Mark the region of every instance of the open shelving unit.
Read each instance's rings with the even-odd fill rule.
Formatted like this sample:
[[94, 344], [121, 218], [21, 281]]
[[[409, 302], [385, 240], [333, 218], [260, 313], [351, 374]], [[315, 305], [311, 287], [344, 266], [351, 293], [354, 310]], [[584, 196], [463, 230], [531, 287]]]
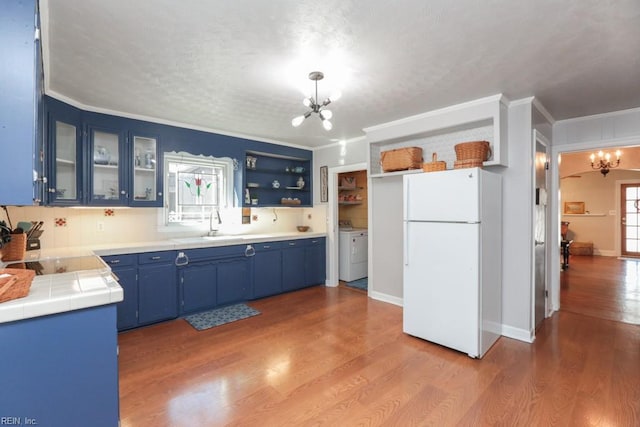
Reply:
[[[311, 163], [310, 159], [257, 152], [247, 151], [244, 169], [244, 190], [249, 192], [250, 198], [249, 204], [243, 196], [243, 207], [310, 207], [312, 203]], [[258, 199], [257, 204], [250, 203], [252, 199]], [[278, 187], [274, 186], [274, 181], [278, 181]], [[248, 158], [256, 158], [252, 163]], [[303, 186], [298, 184], [302, 178]]]

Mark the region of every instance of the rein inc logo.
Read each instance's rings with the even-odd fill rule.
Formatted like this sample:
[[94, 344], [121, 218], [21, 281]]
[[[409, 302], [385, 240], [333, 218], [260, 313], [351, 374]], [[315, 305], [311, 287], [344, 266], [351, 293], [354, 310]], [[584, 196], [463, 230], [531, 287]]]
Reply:
[[0, 425], [22, 426], [31, 425], [38, 425], [38, 424], [35, 418], [25, 417], [2, 416], [0, 419]]

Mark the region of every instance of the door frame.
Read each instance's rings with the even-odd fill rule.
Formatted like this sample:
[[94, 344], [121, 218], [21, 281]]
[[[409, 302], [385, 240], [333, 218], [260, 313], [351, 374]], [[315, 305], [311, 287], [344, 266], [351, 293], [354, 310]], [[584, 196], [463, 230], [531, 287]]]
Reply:
[[[545, 177], [547, 192], [547, 204], [545, 208], [546, 213], [545, 218], [545, 258], [544, 262], [545, 266], [545, 294], [546, 292], [544, 315], [545, 318], [550, 317], [553, 311], [549, 303], [550, 267], [549, 255], [551, 244], [551, 211], [550, 206], [553, 193], [549, 190], [551, 185], [551, 179], [548, 167], [545, 171]], [[533, 259], [531, 265], [531, 317], [530, 321], [534, 331], [536, 327], [535, 318], [536, 298], [535, 251], [535, 211], [531, 225], [531, 236], [534, 236], [532, 243], [533, 247], [532, 253]], [[545, 146], [545, 153], [549, 167], [551, 163], [550, 154], [551, 142], [540, 132], [535, 129], [532, 132], [532, 141], [533, 161], [536, 162], [536, 147], [538, 142]], [[536, 168], [534, 163], [532, 170], [533, 206], [535, 210], [536, 173]]]
[[338, 286], [339, 282], [339, 238], [338, 215], [338, 174], [343, 173], [364, 170], [369, 174], [366, 162], [333, 167], [329, 167], [328, 172], [328, 202], [327, 221], [328, 251], [328, 263], [327, 286], [332, 287]]
[[627, 184], [633, 184], [640, 185], [640, 180], [636, 179], [629, 180], [615, 180], [616, 194], [615, 193], [616, 216], [614, 242], [616, 254], [615, 256], [622, 257], [622, 228], [621, 221], [622, 213], [621, 208], [622, 204], [621, 195], [622, 185]]
[[[637, 137], [598, 140], [592, 141], [554, 145], [551, 146], [551, 161], [550, 170], [551, 174], [550, 209], [551, 234], [554, 246], [560, 247], [560, 223], [562, 214], [561, 211], [560, 200], [561, 196], [560, 191], [559, 163], [558, 159], [564, 153], [602, 149], [629, 146], [640, 146], [640, 139]], [[549, 251], [548, 259], [550, 264], [550, 281], [548, 285], [550, 296], [548, 299], [551, 305], [548, 310], [551, 312], [558, 311], [560, 307], [560, 250]]]

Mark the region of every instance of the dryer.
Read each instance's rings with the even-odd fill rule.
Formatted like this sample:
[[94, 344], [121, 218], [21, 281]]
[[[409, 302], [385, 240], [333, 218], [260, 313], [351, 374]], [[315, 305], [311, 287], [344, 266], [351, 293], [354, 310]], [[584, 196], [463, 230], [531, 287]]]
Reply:
[[341, 229], [339, 232], [339, 279], [348, 282], [367, 277], [368, 273], [368, 229]]

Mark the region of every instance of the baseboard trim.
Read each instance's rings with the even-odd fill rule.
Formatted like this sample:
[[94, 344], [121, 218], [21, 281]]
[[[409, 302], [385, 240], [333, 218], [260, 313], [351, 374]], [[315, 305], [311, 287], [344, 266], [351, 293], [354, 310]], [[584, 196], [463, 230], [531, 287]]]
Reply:
[[368, 296], [373, 299], [384, 302], [396, 305], [401, 307], [403, 306], [403, 302], [402, 298], [397, 297], [390, 295], [370, 290], [368, 293]]
[[534, 332], [502, 324], [502, 336], [506, 337], [529, 343], [533, 343], [535, 339]]

